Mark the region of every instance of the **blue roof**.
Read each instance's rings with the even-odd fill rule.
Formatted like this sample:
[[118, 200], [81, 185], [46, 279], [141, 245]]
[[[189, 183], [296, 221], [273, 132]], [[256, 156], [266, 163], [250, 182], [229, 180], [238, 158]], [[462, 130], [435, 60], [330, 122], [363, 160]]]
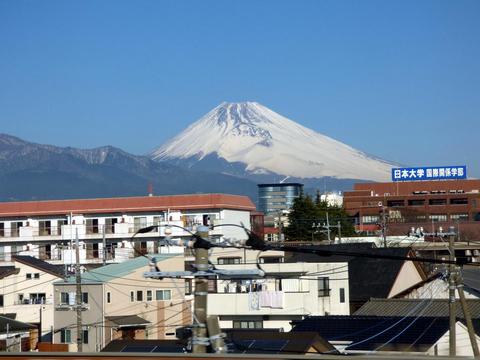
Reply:
[[[122, 277], [131, 273], [142, 267], [147, 267], [150, 261], [146, 258], [142, 256], [119, 263], [106, 265], [86, 272], [81, 275], [81, 283], [99, 284], [104, 283], [117, 278]], [[157, 262], [159, 262], [178, 256], [178, 254], [156, 254], [150, 256], [155, 258]], [[71, 276], [64, 281], [55, 282], [56, 284], [73, 283], [76, 281], [75, 276]]]

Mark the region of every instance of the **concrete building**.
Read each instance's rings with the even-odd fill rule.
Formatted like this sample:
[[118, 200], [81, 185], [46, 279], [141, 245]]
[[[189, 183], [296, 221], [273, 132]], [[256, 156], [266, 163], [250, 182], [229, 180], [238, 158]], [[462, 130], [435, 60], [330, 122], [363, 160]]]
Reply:
[[[194, 233], [198, 224], [217, 225], [225, 223], [243, 224], [250, 229], [250, 212], [255, 211], [255, 206], [248, 197], [243, 196], [218, 194], [163, 196], [93, 199], [20, 202], [0, 202], [0, 260], [9, 260], [12, 254], [30, 255], [57, 264], [73, 263], [75, 256], [72, 244], [78, 234], [81, 246], [80, 255], [82, 264], [103, 262], [104, 257], [107, 262], [120, 261], [134, 257], [141, 253], [156, 253], [158, 249], [158, 240], [164, 236], [167, 225], [184, 227]], [[211, 231], [211, 237], [246, 239], [245, 231], [235, 227], [217, 227]], [[136, 236], [135, 251], [129, 240], [138, 229], [151, 225], [161, 225], [157, 230]], [[172, 226], [172, 238], [190, 237], [190, 233]]]
[[221, 328], [246, 328], [250, 329], [269, 328], [279, 328], [289, 332], [291, 320], [299, 320], [308, 315], [323, 315], [328, 314], [349, 315], [349, 287], [348, 272], [339, 272], [334, 270], [340, 267], [344, 270], [348, 268], [348, 264], [344, 262], [320, 263], [284, 263], [285, 254], [281, 251], [271, 251], [261, 252], [249, 250], [223, 249], [217, 249], [210, 255], [210, 260], [217, 269], [237, 270], [242, 269], [257, 269], [257, 264], [267, 274], [262, 278], [224, 279], [220, 278], [211, 283], [210, 292], [208, 299], [208, 315], [219, 315]]
[[378, 231], [384, 219], [387, 225], [387, 235], [404, 235], [409, 232], [411, 228], [422, 228], [428, 232], [435, 232], [442, 228], [446, 231], [452, 226], [459, 232], [459, 240], [477, 240], [480, 235], [480, 180], [441, 180], [437, 181], [415, 181], [380, 183], [358, 183], [354, 185], [353, 191], [344, 192], [344, 207], [350, 216], [355, 217], [357, 230], [374, 232]]
[[[85, 273], [81, 275], [82, 297], [83, 351], [99, 351], [112, 340], [119, 339], [170, 339], [175, 338], [175, 329], [182, 326], [192, 324], [191, 304], [185, 300], [185, 281], [181, 279], [169, 279], [157, 280], [144, 278], [143, 273], [150, 270], [149, 261], [146, 257], [139, 257], [119, 264], [111, 264]], [[55, 343], [65, 343], [70, 344], [70, 350], [76, 351], [76, 311], [74, 310], [76, 289], [75, 278], [71, 277], [64, 281], [55, 282], [54, 313]], [[164, 255], [154, 255], [160, 268], [170, 271], [184, 271], [184, 257], [180, 255]]]

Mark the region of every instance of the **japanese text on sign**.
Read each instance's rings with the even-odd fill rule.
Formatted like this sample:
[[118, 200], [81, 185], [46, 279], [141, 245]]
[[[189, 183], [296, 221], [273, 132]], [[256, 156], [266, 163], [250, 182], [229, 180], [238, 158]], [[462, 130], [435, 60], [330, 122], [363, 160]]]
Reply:
[[430, 180], [437, 180], [460, 179], [466, 179], [466, 166], [462, 165], [463, 166], [453, 166], [431, 167], [400, 168], [392, 168], [392, 181], [407, 181]]

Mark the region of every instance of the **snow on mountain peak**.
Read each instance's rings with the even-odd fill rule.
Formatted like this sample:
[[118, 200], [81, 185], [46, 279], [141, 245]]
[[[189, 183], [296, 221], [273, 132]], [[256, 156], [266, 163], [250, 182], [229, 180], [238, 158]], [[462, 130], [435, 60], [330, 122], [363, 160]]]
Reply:
[[246, 164], [246, 170], [253, 173], [269, 172], [281, 175], [307, 178], [330, 177], [372, 180], [388, 180], [392, 164], [370, 157], [362, 152], [292, 121], [256, 102], [247, 102], [231, 103], [223, 102], [176, 136], [152, 152], [151, 157], [155, 160], [186, 159], [194, 157], [200, 160], [211, 153], [230, 162], [240, 162]]

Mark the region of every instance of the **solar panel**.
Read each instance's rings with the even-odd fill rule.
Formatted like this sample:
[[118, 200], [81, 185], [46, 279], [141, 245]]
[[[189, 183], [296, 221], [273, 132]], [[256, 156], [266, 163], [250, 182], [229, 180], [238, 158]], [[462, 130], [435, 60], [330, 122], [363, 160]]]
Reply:
[[156, 345], [127, 345], [120, 351], [123, 352], [152, 352], [156, 347]]
[[247, 340], [239, 340], [234, 342], [238, 345], [239, 350], [249, 351], [247, 350], [254, 350], [257, 352], [272, 353], [276, 353], [282, 351], [287, 344], [288, 344], [289, 340], [258, 340], [251, 339]]

